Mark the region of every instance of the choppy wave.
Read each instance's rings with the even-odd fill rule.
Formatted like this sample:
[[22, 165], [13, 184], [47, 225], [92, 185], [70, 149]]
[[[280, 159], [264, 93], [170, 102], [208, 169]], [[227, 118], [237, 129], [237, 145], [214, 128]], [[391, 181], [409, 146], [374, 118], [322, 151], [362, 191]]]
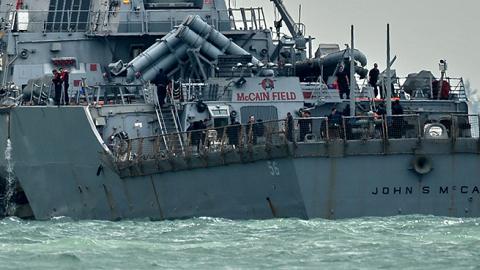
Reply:
[[477, 269], [480, 265], [480, 219], [463, 219], [422, 216], [403, 216], [387, 218], [367, 218], [335, 221], [286, 219], [245, 221], [236, 221], [212, 218], [201, 218], [179, 221], [152, 222], [139, 220], [117, 222], [97, 221], [83, 221], [75, 222], [65, 218], [59, 218], [47, 222], [27, 221], [11, 218], [0, 221], [0, 269], [266, 269], [468, 269]]

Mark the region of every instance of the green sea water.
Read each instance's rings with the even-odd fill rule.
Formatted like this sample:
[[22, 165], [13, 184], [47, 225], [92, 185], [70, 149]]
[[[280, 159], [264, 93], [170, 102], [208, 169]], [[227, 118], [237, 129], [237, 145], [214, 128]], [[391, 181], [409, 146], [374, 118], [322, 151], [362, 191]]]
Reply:
[[365, 218], [334, 221], [285, 219], [253, 221], [234, 221], [222, 219], [202, 218], [178, 221], [153, 222], [140, 220], [115, 222], [97, 221], [73, 221], [61, 218], [45, 222], [27, 221], [11, 218], [0, 220], [0, 269], [480, 269], [480, 219], [463, 219], [423, 216], [403, 216], [387, 218]]

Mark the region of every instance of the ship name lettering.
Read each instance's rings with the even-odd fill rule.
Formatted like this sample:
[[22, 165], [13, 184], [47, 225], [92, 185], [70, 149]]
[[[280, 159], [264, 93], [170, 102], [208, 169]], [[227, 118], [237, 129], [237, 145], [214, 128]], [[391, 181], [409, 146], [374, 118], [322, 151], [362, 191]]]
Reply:
[[374, 195], [382, 194], [385, 195], [390, 195], [390, 194], [394, 195], [409, 194], [413, 194], [413, 187], [380, 187], [382, 188], [376, 187], [374, 191], [371, 193]]
[[250, 93], [237, 93], [236, 96], [237, 101], [242, 102], [251, 102], [272, 101], [292, 101], [297, 100], [297, 96], [295, 92], [252, 92]]
[[[445, 195], [454, 193], [467, 194], [480, 194], [480, 186], [469, 186], [465, 185], [459, 186], [452, 185], [454, 186], [440, 186], [436, 187], [426, 186], [421, 186], [419, 190], [420, 193], [425, 195], [430, 194], [434, 191], [439, 192], [436, 194]], [[414, 193], [414, 188], [411, 186], [402, 187], [398, 186], [386, 186], [382, 187], [375, 187], [371, 193], [373, 195], [409, 195]]]
[[295, 92], [272, 92], [272, 100], [285, 101], [287, 101], [296, 100], [296, 96]]

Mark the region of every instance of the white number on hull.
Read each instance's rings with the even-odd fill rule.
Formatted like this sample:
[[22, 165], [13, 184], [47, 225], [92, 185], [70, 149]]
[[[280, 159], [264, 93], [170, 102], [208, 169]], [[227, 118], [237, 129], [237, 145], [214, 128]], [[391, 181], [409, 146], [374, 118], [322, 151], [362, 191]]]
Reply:
[[278, 165], [276, 161], [269, 161], [267, 162], [268, 166], [269, 170], [270, 170], [270, 174], [273, 176], [280, 176], [280, 171]]

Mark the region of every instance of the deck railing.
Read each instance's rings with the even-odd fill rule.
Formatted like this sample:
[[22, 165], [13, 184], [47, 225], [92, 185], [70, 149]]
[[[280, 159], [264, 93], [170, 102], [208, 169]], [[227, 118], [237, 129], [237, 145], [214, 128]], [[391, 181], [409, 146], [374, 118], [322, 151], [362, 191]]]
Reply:
[[[102, 35], [120, 33], [142, 34], [155, 33], [166, 33], [178, 26], [191, 12], [187, 10], [164, 9], [164, 10], [142, 10], [120, 11], [116, 10], [104, 11], [80, 10], [15, 10], [7, 11], [7, 16], [6, 20], [0, 24], [0, 28], [10, 31], [29, 32], [85, 32]], [[222, 31], [229, 30], [258, 30], [267, 29], [264, 13], [262, 8], [244, 8], [240, 9], [214, 10], [196, 10], [195, 13], [206, 19], [209, 24]]]
[[277, 146], [283, 146], [291, 144], [340, 143], [347, 143], [351, 141], [390, 141], [411, 139], [438, 140], [448, 139], [453, 140], [460, 138], [479, 138], [479, 115], [451, 115], [435, 122], [422, 121], [420, 115], [396, 115], [391, 117], [383, 116], [363, 116], [335, 118], [331, 117], [316, 117], [287, 120], [269, 121], [243, 125], [235, 125], [154, 136], [121, 141], [111, 147], [112, 151], [117, 162], [129, 162], [141, 160], [166, 160], [172, 157], [188, 157], [207, 155], [211, 153], [224, 153], [230, 151], [252, 150], [261, 147], [267, 150]]
[[[411, 99], [438, 99], [437, 94], [438, 90], [434, 88], [434, 82], [439, 79], [432, 77], [416, 77], [415, 82], [418, 84], [414, 86], [410, 85], [407, 91], [405, 82], [407, 81], [408, 77], [396, 77], [392, 79], [392, 91], [393, 95], [399, 97], [403, 95], [403, 93], [408, 93]], [[468, 100], [465, 84], [463, 78], [449, 77], [445, 77], [443, 81], [449, 84], [450, 90], [447, 97], [443, 97], [442, 99], [457, 100], [464, 101]], [[357, 91], [356, 89], [357, 97], [368, 98], [368, 97], [373, 98], [373, 88], [369, 86], [367, 79], [359, 81]], [[387, 88], [380, 81], [378, 87], [380, 92], [383, 88]]]

